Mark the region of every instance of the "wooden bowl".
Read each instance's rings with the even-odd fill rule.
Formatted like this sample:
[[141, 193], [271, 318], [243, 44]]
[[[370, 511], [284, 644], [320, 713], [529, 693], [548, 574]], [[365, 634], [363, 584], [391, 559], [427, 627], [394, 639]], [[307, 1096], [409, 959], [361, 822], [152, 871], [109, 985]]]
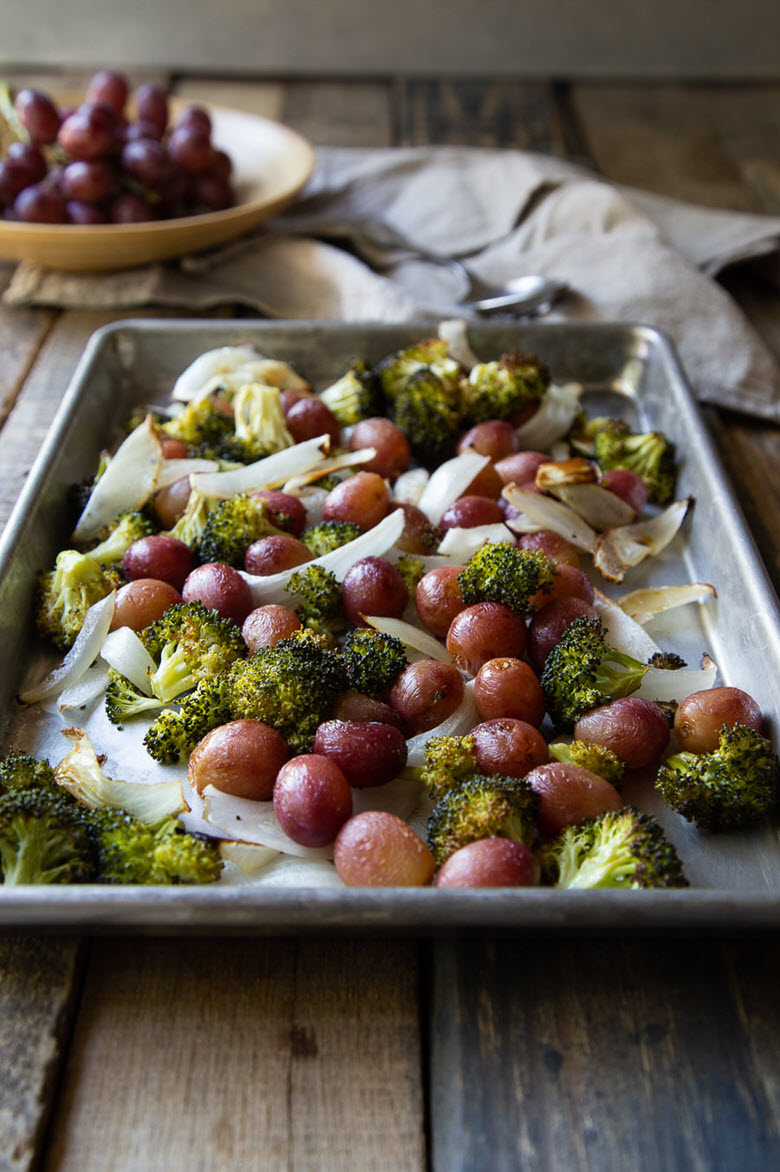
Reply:
[[[10, 260], [24, 261], [48, 268], [65, 271], [94, 272], [123, 269], [193, 253], [218, 245], [243, 234], [291, 202], [309, 178], [315, 161], [312, 146], [296, 132], [266, 118], [224, 108], [205, 106], [213, 120], [212, 142], [231, 156], [237, 204], [227, 210], [173, 219], [132, 224], [91, 226], [35, 224], [0, 221], [0, 257]], [[170, 102], [173, 119], [184, 103]]]

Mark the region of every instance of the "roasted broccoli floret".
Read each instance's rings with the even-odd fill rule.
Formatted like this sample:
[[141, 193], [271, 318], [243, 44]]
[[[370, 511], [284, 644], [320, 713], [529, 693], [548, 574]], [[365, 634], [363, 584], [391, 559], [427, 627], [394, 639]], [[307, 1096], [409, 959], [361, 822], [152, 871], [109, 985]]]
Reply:
[[755, 821], [765, 815], [774, 804], [780, 770], [778, 756], [767, 739], [747, 726], [737, 724], [731, 728], [725, 725], [720, 731], [718, 748], [710, 753], [697, 754], [682, 752], [670, 757], [660, 768], [656, 783], [665, 801], [687, 819], [696, 823], [698, 827], [711, 831], [729, 830]]
[[606, 747], [587, 740], [575, 740], [571, 744], [561, 743], [549, 744], [550, 755], [557, 761], [572, 764], [587, 769], [609, 781], [616, 789], [620, 790], [627, 766], [613, 751]]
[[542, 869], [543, 881], [561, 888], [576, 889], [611, 888], [675, 888], [688, 886], [680, 860], [674, 847], [666, 838], [660, 825], [652, 816], [641, 813], [633, 807], [627, 807], [565, 829], [551, 842], [540, 848], [538, 855]]
[[168, 534], [181, 541], [194, 550], [198, 548], [210, 514], [219, 507], [220, 500], [202, 495], [196, 488], [192, 488], [190, 492], [184, 512]]
[[677, 670], [687, 666], [686, 661], [680, 656], [673, 652], [658, 651], [651, 656], [647, 662], [649, 667], [666, 670]]
[[395, 402], [412, 377], [421, 372], [431, 372], [440, 383], [450, 402], [454, 405], [461, 372], [460, 364], [448, 354], [448, 341], [436, 337], [426, 339], [405, 350], [397, 352], [384, 358], [374, 370], [386, 398], [391, 402]]
[[233, 719], [249, 718], [259, 720], [272, 726], [284, 737], [293, 753], [310, 752], [313, 738], [319, 724], [328, 719], [338, 696], [347, 689], [346, 671], [341, 657], [325, 647], [314, 633], [302, 630], [275, 645], [261, 648], [249, 660], [236, 662], [228, 678], [226, 696]]
[[219, 676], [212, 679], [201, 680], [193, 691], [182, 698], [178, 711], [166, 709], [157, 716], [148, 729], [144, 739], [144, 746], [151, 757], [163, 764], [173, 764], [189, 755], [202, 738], [213, 729], [233, 719], [226, 700], [227, 676]]
[[461, 421], [457, 408], [455, 395], [432, 369], [422, 369], [412, 374], [393, 400], [391, 414], [393, 420], [406, 436], [413, 454], [419, 462], [429, 468], [434, 468], [454, 454], [457, 440], [461, 429]]
[[231, 619], [223, 617], [198, 601], [171, 605], [162, 617], [140, 632], [140, 639], [158, 666], [149, 681], [153, 694], [165, 703], [194, 688], [200, 680], [217, 676], [226, 672], [233, 662], [246, 654], [246, 647], [239, 628]]
[[39, 579], [36, 606], [36, 625], [39, 632], [62, 650], [70, 649], [82, 627], [89, 608], [110, 593], [123, 580], [110, 572], [104, 570], [91, 558], [72, 550], [64, 550], [57, 556], [54, 570], [42, 574]]
[[246, 493], [239, 493], [229, 499], [219, 502], [215, 508], [209, 512], [197, 549], [199, 559], [204, 563], [219, 562], [243, 569], [246, 551], [251, 543], [263, 537], [284, 533], [271, 521], [267, 503]]
[[218, 449], [226, 437], [234, 433], [234, 420], [232, 412], [226, 410], [209, 396], [190, 401], [179, 414], [163, 423], [160, 429], [165, 436], [177, 439], [190, 447], [205, 445]]
[[624, 468], [641, 476], [647, 486], [649, 500], [660, 505], [665, 505], [673, 501], [677, 474], [674, 444], [661, 432], [635, 434], [623, 420], [611, 418], [604, 421], [593, 437], [593, 454], [603, 472]]
[[347, 675], [349, 689], [376, 698], [381, 698], [387, 693], [408, 662], [403, 643], [396, 637], [366, 628], [355, 628], [347, 635], [342, 653]]
[[204, 884], [219, 880], [222, 864], [216, 843], [200, 836], [188, 833], [176, 818], [169, 817], [155, 826], [151, 826], [119, 810], [104, 809], [91, 812], [89, 819], [90, 835], [97, 861], [97, 880], [105, 884], [134, 884], [149, 885]]
[[293, 439], [286, 427], [280, 403], [280, 392], [278, 388], [257, 383], [252, 383], [239, 388], [233, 399], [234, 421], [234, 435], [225, 437], [220, 446], [220, 453], [225, 458], [238, 460], [245, 463], [252, 462], [293, 444]]
[[56, 782], [52, 768], [47, 760], [39, 760], [19, 750], [13, 750], [0, 760], [0, 794], [41, 789], [54, 793], [63, 792]]
[[82, 811], [69, 795], [48, 788], [34, 786], [28, 789], [22, 788], [12, 789], [0, 796], [0, 864], [5, 885], [42, 884], [64, 884], [88, 882], [92, 877], [94, 869], [89, 836]]
[[571, 622], [560, 641], [549, 653], [541, 677], [541, 684], [545, 694], [548, 712], [557, 728], [571, 728], [583, 713], [620, 697], [626, 696], [637, 690], [647, 669], [647, 665], [613, 648], [606, 642], [604, 624], [599, 620], [583, 616]]
[[410, 601], [415, 599], [417, 586], [426, 572], [425, 564], [417, 557], [404, 553], [396, 562], [396, 567], [402, 577], [407, 588]]
[[357, 524], [350, 522], [339, 522], [329, 521], [322, 522], [303, 532], [300, 539], [307, 547], [315, 559], [320, 558], [360, 536], [363, 531]]
[[474, 753], [474, 738], [469, 735], [460, 737], [456, 736], [435, 737], [428, 740], [425, 747], [425, 764], [419, 771], [418, 776], [431, 796], [437, 801], [449, 792], [479, 773]]
[[350, 426], [364, 419], [383, 414], [383, 401], [375, 375], [367, 369], [364, 362], [356, 361], [347, 373], [329, 387], [322, 391], [319, 396], [342, 426]]
[[97, 563], [105, 565], [121, 562], [128, 548], [137, 540], [155, 533], [156, 528], [152, 520], [139, 511], [120, 514], [108, 529], [99, 544], [86, 552], [86, 556]]
[[507, 420], [527, 404], [541, 400], [550, 384], [549, 370], [532, 354], [514, 352], [502, 356], [500, 360], [475, 365], [471, 370], [468, 379], [461, 384], [461, 411], [464, 423], [470, 426], [483, 421], [495, 419]]
[[457, 578], [465, 605], [469, 606], [482, 602], [498, 603], [522, 615], [528, 615], [533, 609], [532, 596], [552, 590], [556, 572], [555, 564], [541, 552], [519, 549], [508, 541], [483, 544]]
[[445, 793], [435, 806], [429, 818], [427, 840], [437, 865], [441, 866], [455, 851], [471, 842], [488, 837], [506, 837], [530, 847], [534, 839], [536, 818], [538, 810], [538, 796], [526, 780], [498, 775], [485, 776], [476, 774], [456, 788]]
[[317, 633], [333, 637], [343, 632], [346, 627], [343, 605], [341, 584], [333, 573], [319, 565], [313, 565], [296, 571], [292, 574], [286, 588], [288, 592], [297, 596], [299, 600], [296, 612], [303, 625]]
[[142, 713], [159, 709], [164, 704], [162, 700], [154, 696], [150, 697], [145, 695], [115, 669], [109, 667], [109, 678], [105, 695], [105, 707], [107, 718], [120, 729], [126, 720]]

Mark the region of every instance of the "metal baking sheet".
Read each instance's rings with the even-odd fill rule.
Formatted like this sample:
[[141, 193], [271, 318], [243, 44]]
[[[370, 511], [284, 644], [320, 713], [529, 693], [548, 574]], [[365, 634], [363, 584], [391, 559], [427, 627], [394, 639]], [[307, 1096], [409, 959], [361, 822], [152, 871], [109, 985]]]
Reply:
[[[488, 891], [289, 889], [217, 885], [205, 888], [113, 888], [96, 886], [0, 889], [0, 924], [7, 928], [80, 927], [111, 931], [288, 932], [303, 930], [443, 931], [452, 929], [598, 931], [759, 928], [779, 923], [780, 857], [773, 829], [767, 825], [735, 835], [704, 836], [658, 802], [649, 783], [630, 799], [659, 816], [681, 853], [692, 887], [681, 891], [573, 892], [539, 889]], [[660, 428], [677, 442], [682, 459], [679, 493], [697, 498], [692, 521], [664, 554], [633, 571], [629, 586], [701, 580], [715, 583], [719, 599], [702, 608], [688, 607], [655, 622], [659, 641], [695, 664], [706, 649], [720, 666], [720, 680], [745, 688], [757, 699], [776, 734], [780, 712], [776, 675], [780, 646], [778, 603], [669, 342], [652, 328], [624, 325], [485, 324], [472, 325], [468, 336], [479, 357], [490, 358], [513, 348], [536, 351], [550, 366], [555, 380], [584, 382], [589, 412], [616, 411], [638, 426]], [[289, 360], [317, 384], [338, 376], [356, 355], [373, 361], [432, 332], [430, 323], [398, 325], [130, 320], [99, 330], [89, 343], [0, 542], [0, 621], [5, 654], [0, 673], [0, 700], [4, 742], [35, 750], [35, 721], [24, 715], [14, 698], [29, 662], [32, 587], [36, 576], [67, 541], [65, 494], [70, 484], [93, 474], [99, 452], [136, 404], [164, 401], [177, 374], [203, 350], [247, 341], [266, 355]]]

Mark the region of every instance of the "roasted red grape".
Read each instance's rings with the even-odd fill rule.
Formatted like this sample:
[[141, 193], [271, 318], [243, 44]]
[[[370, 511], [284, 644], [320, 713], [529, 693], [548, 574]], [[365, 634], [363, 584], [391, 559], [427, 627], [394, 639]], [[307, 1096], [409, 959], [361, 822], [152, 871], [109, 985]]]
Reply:
[[271, 799], [277, 774], [289, 756], [286, 742], [276, 730], [258, 720], [240, 719], [222, 725], [212, 730], [197, 744], [190, 757], [188, 767], [188, 779], [195, 789], [202, 793], [206, 786], [211, 785], [223, 792], [236, 797], [257, 801], [267, 801]]
[[[461, 497], [446, 509], [439, 522], [440, 527], [445, 530], [456, 527], [467, 528], [490, 524], [500, 523], [504, 520], [504, 515], [496, 500], [488, 497], [476, 495], [467, 495]], [[511, 535], [507, 530], [507, 540], [511, 540]]]
[[178, 590], [181, 590], [187, 577], [191, 572], [194, 564], [192, 551], [185, 543], [169, 535], [159, 534], [141, 538], [130, 545], [122, 560], [122, 570], [128, 578], [155, 578], [168, 582]]
[[489, 660], [478, 670], [474, 687], [474, 700], [481, 721], [502, 717], [516, 718], [538, 727], [545, 715], [545, 697], [538, 679], [531, 667], [518, 658], [502, 657]]
[[435, 868], [433, 856], [427, 846], [407, 824], [393, 814], [380, 811], [367, 811], [349, 819], [339, 832], [334, 848], [334, 862], [339, 876], [347, 886], [424, 886], [431, 882]]
[[289, 431], [296, 443], [328, 434], [334, 447], [340, 444], [340, 426], [326, 404], [317, 398], [310, 395], [303, 395], [286, 412], [285, 421]]
[[367, 557], [356, 562], [345, 575], [342, 585], [342, 595], [346, 617], [350, 623], [356, 626], [365, 626], [362, 615], [401, 618], [408, 601], [408, 591], [402, 576], [395, 566], [380, 557]]
[[372, 722], [384, 724], [391, 724], [400, 729], [401, 719], [398, 713], [388, 704], [358, 692], [348, 691], [340, 695], [333, 712], [333, 719], [339, 721]]
[[458, 580], [459, 575], [465, 567], [461, 565], [436, 567], [423, 576], [417, 587], [415, 601], [417, 610], [421, 620], [432, 633], [439, 637], [445, 637], [456, 615], [465, 608]]
[[682, 750], [697, 753], [710, 753], [719, 747], [719, 734], [724, 725], [731, 727], [739, 723], [760, 733], [762, 729], [762, 713], [757, 703], [749, 694], [735, 687], [717, 687], [693, 693], [681, 702], [675, 714], [674, 731]]
[[254, 499], [261, 500], [266, 506], [274, 525], [289, 532], [295, 537], [299, 537], [306, 525], [306, 509], [300, 498], [277, 490], [260, 490], [252, 494]]
[[335, 762], [319, 754], [309, 754], [296, 757], [284, 764], [278, 774], [273, 789], [274, 811], [284, 832], [295, 842], [308, 847], [322, 847], [333, 841], [341, 828], [352, 813], [352, 793], [343, 772]]
[[552, 561], [558, 564], [566, 564], [579, 569], [581, 560], [578, 550], [562, 536], [549, 530], [540, 530], [536, 532], [519, 536], [518, 541], [519, 547], [533, 552], [541, 552]]
[[601, 776], [579, 766], [562, 762], [553, 762], [536, 767], [526, 775], [526, 779], [540, 797], [538, 821], [539, 830], [544, 834], [554, 836], [569, 825], [575, 825], [606, 812], [619, 810], [624, 804], [617, 790]]
[[390, 494], [384, 479], [374, 472], [358, 472], [357, 474], [342, 481], [329, 492], [323, 507], [323, 517], [324, 521], [352, 522], [364, 529], [370, 529], [386, 516], [390, 507]]
[[199, 601], [211, 609], [241, 625], [252, 609], [252, 596], [249, 586], [237, 570], [230, 566], [219, 563], [207, 563], [193, 570], [185, 581], [182, 591], [184, 601]]
[[576, 739], [592, 741], [610, 749], [632, 770], [654, 765], [660, 760], [668, 744], [670, 731], [666, 716], [656, 704], [641, 698], [629, 696], [615, 700], [584, 714], [576, 723], [574, 733]]
[[504, 654], [519, 658], [525, 651], [527, 640], [527, 632], [524, 620], [508, 608], [494, 602], [482, 602], [460, 611], [453, 620], [447, 633], [446, 646], [455, 664], [470, 676], [475, 676], [485, 662]]
[[598, 617], [596, 610], [582, 599], [575, 597], [567, 597], [554, 600], [541, 607], [532, 618], [528, 631], [528, 653], [532, 663], [539, 673], [543, 670], [547, 657], [552, 649], [561, 639], [568, 626], [577, 618], [584, 616], [591, 618]]
[[181, 594], [169, 583], [158, 579], [141, 577], [128, 583], [117, 592], [111, 630], [126, 626], [137, 632], [143, 629], [162, 616], [169, 606], [182, 601]]
[[390, 704], [400, 715], [403, 727], [408, 736], [433, 729], [454, 712], [462, 700], [464, 687], [463, 678], [453, 665], [434, 660], [421, 660], [410, 664], [403, 670], [393, 685], [388, 698]]
[[533, 853], [524, 845], [505, 838], [486, 838], [470, 843], [456, 851], [444, 862], [435, 879], [435, 886], [449, 888], [503, 887], [522, 887], [536, 885], [539, 881], [539, 864]]
[[390, 724], [343, 720], [330, 720], [320, 725], [316, 732], [312, 752], [326, 756], [338, 764], [351, 786], [359, 788], [373, 787], [385, 784], [397, 776], [406, 765], [407, 755], [406, 739], [398, 728]]
[[479, 771], [484, 774], [498, 773], [514, 777], [523, 777], [532, 769], [548, 761], [547, 743], [535, 727], [521, 720], [510, 718], [488, 720], [476, 726], [470, 734], [474, 739], [474, 752]]
[[641, 476], [629, 470], [616, 469], [604, 473], [601, 480], [601, 485], [626, 502], [637, 514], [641, 514], [648, 500], [648, 491], [645, 483]]
[[364, 471], [373, 472], [383, 477], [393, 480], [408, 468], [411, 462], [411, 450], [407, 438], [398, 426], [389, 419], [382, 417], [361, 420], [354, 426], [348, 442], [349, 449], [354, 451], [366, 448], [376, 448], [376, 455], [368, 462], [362, 466]]
[[251, 611], [244, 621], [242, 628], [242, 634], [251, 655], [261, 647], [276, 645], [282, 639], [288, 637], [301, 627], [300, 619], [292, 609], [278, 604], [269, 604]]
[[245, 554], [244, 567], [247, 572], [254, 575], [265, 576], [272, 575], [303, 564], [312, 560], [312, 555], [307, 546], [290, 534], [279, 534], [260, 538], [249, 545]]
[[535, 451], [522, 451], [507, 456], [496, 462], [495, 468], [504, 484], [524, 484], [534, 480], [537, 470], [540, 465], [549, 461], [549, 456]]
[[474, 450], [480, 454], [488, 457], [494, 462], [500, 460], [517, 451], [518, 445], [515, 428], [507, 421], [495, 420], [487, 420], [476, 425], [465, 433], [458, 444], [458, 452], [461, 453], [468, 449]]

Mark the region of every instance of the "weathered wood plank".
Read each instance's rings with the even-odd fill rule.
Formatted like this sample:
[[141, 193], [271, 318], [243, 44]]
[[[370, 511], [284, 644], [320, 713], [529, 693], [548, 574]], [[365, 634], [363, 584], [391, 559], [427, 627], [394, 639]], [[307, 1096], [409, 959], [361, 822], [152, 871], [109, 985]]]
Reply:
[[36, 1166], [36, 1160], [74, 1011], [74, 998], [83, 959], [83, 945], [77, 938], [10, 937], [0, 939], [0, 1066], [4, 1074], [0, 1082], [0, 1172], [26, 1172]]
[[[0, 305], [0, 354], [2, 358], [0, 365], [0, 426], [1, 428], [13, 406], [20, 389], [55, 318], [55, 312], [43, 309], [8, 309]], [[5, 290], [13, 271], [13, 266], [0, 262], [0, 295]]]
[[[674, 941], [560, 943], [528, 941], [447, 943], [437, 946], [432, 1059], [433, 1172], [457, 1172], [488, 1167], [494, 1172], [558, 1172], [560, 1168], [613, 1172], [720, 1172], [774, 1166], [780, 1156], [780, 1140], [769, 1056], [780, 1046], [780, 1008], [775, 995], [778, 943], [754, 940], [732, 946]], [[727, 971], [722, 952], [739, 958]]]
[[503, 81], [485, 82], [465, 80], [452, 81], [413, 80], [398, 82], [397, 97], [399, 108], [399, 136], [401, 145], [476, 145], [490, 147], [515, 147], [561, 154], [563, 150], [563, 132], [552, 85], [543, 82], [531, 83]]
[[203, 102], [235, 109], [247, 113], [274, 119], [281, 117], [285, 88], [282, 84], [271, 82], [258, 82], [236, 81], [206, 77], [187, 77], [176, 79], [172, 87], [172, 92], [176, 97], [188, 102]]
[[289, 941], [101, 941], [94, 944], [62, 1100], [51, 1128], [52, 1144], [46, 1167], [57, 1172], [103, 1172], [110, 1151], [112, 1172], [167, 1168], [227, 1172], [237, 1168], [315, 1170], [326, 1168], [423, 1172], [422, 1103], [417, 1035], [416, 946], [410, 943]]
[[595, 166], [611, 179], [710, 206], [777, 213], [780, 208], [780, 163], [776, 146], [780, 132], [780, 85], [759, 86], [605, 85], [580, 83], [572, 87], [571, 104], [584, 132]]
[[355, 81], [335, 83], [307, 82], [290, 82], [285, 85], [281, 117], [284, 122], [304, 135], [317, 145], [360, 147], [385, 147], [393, 143], [393, 127], [389, 84], [380, 81], [374, 82]]

